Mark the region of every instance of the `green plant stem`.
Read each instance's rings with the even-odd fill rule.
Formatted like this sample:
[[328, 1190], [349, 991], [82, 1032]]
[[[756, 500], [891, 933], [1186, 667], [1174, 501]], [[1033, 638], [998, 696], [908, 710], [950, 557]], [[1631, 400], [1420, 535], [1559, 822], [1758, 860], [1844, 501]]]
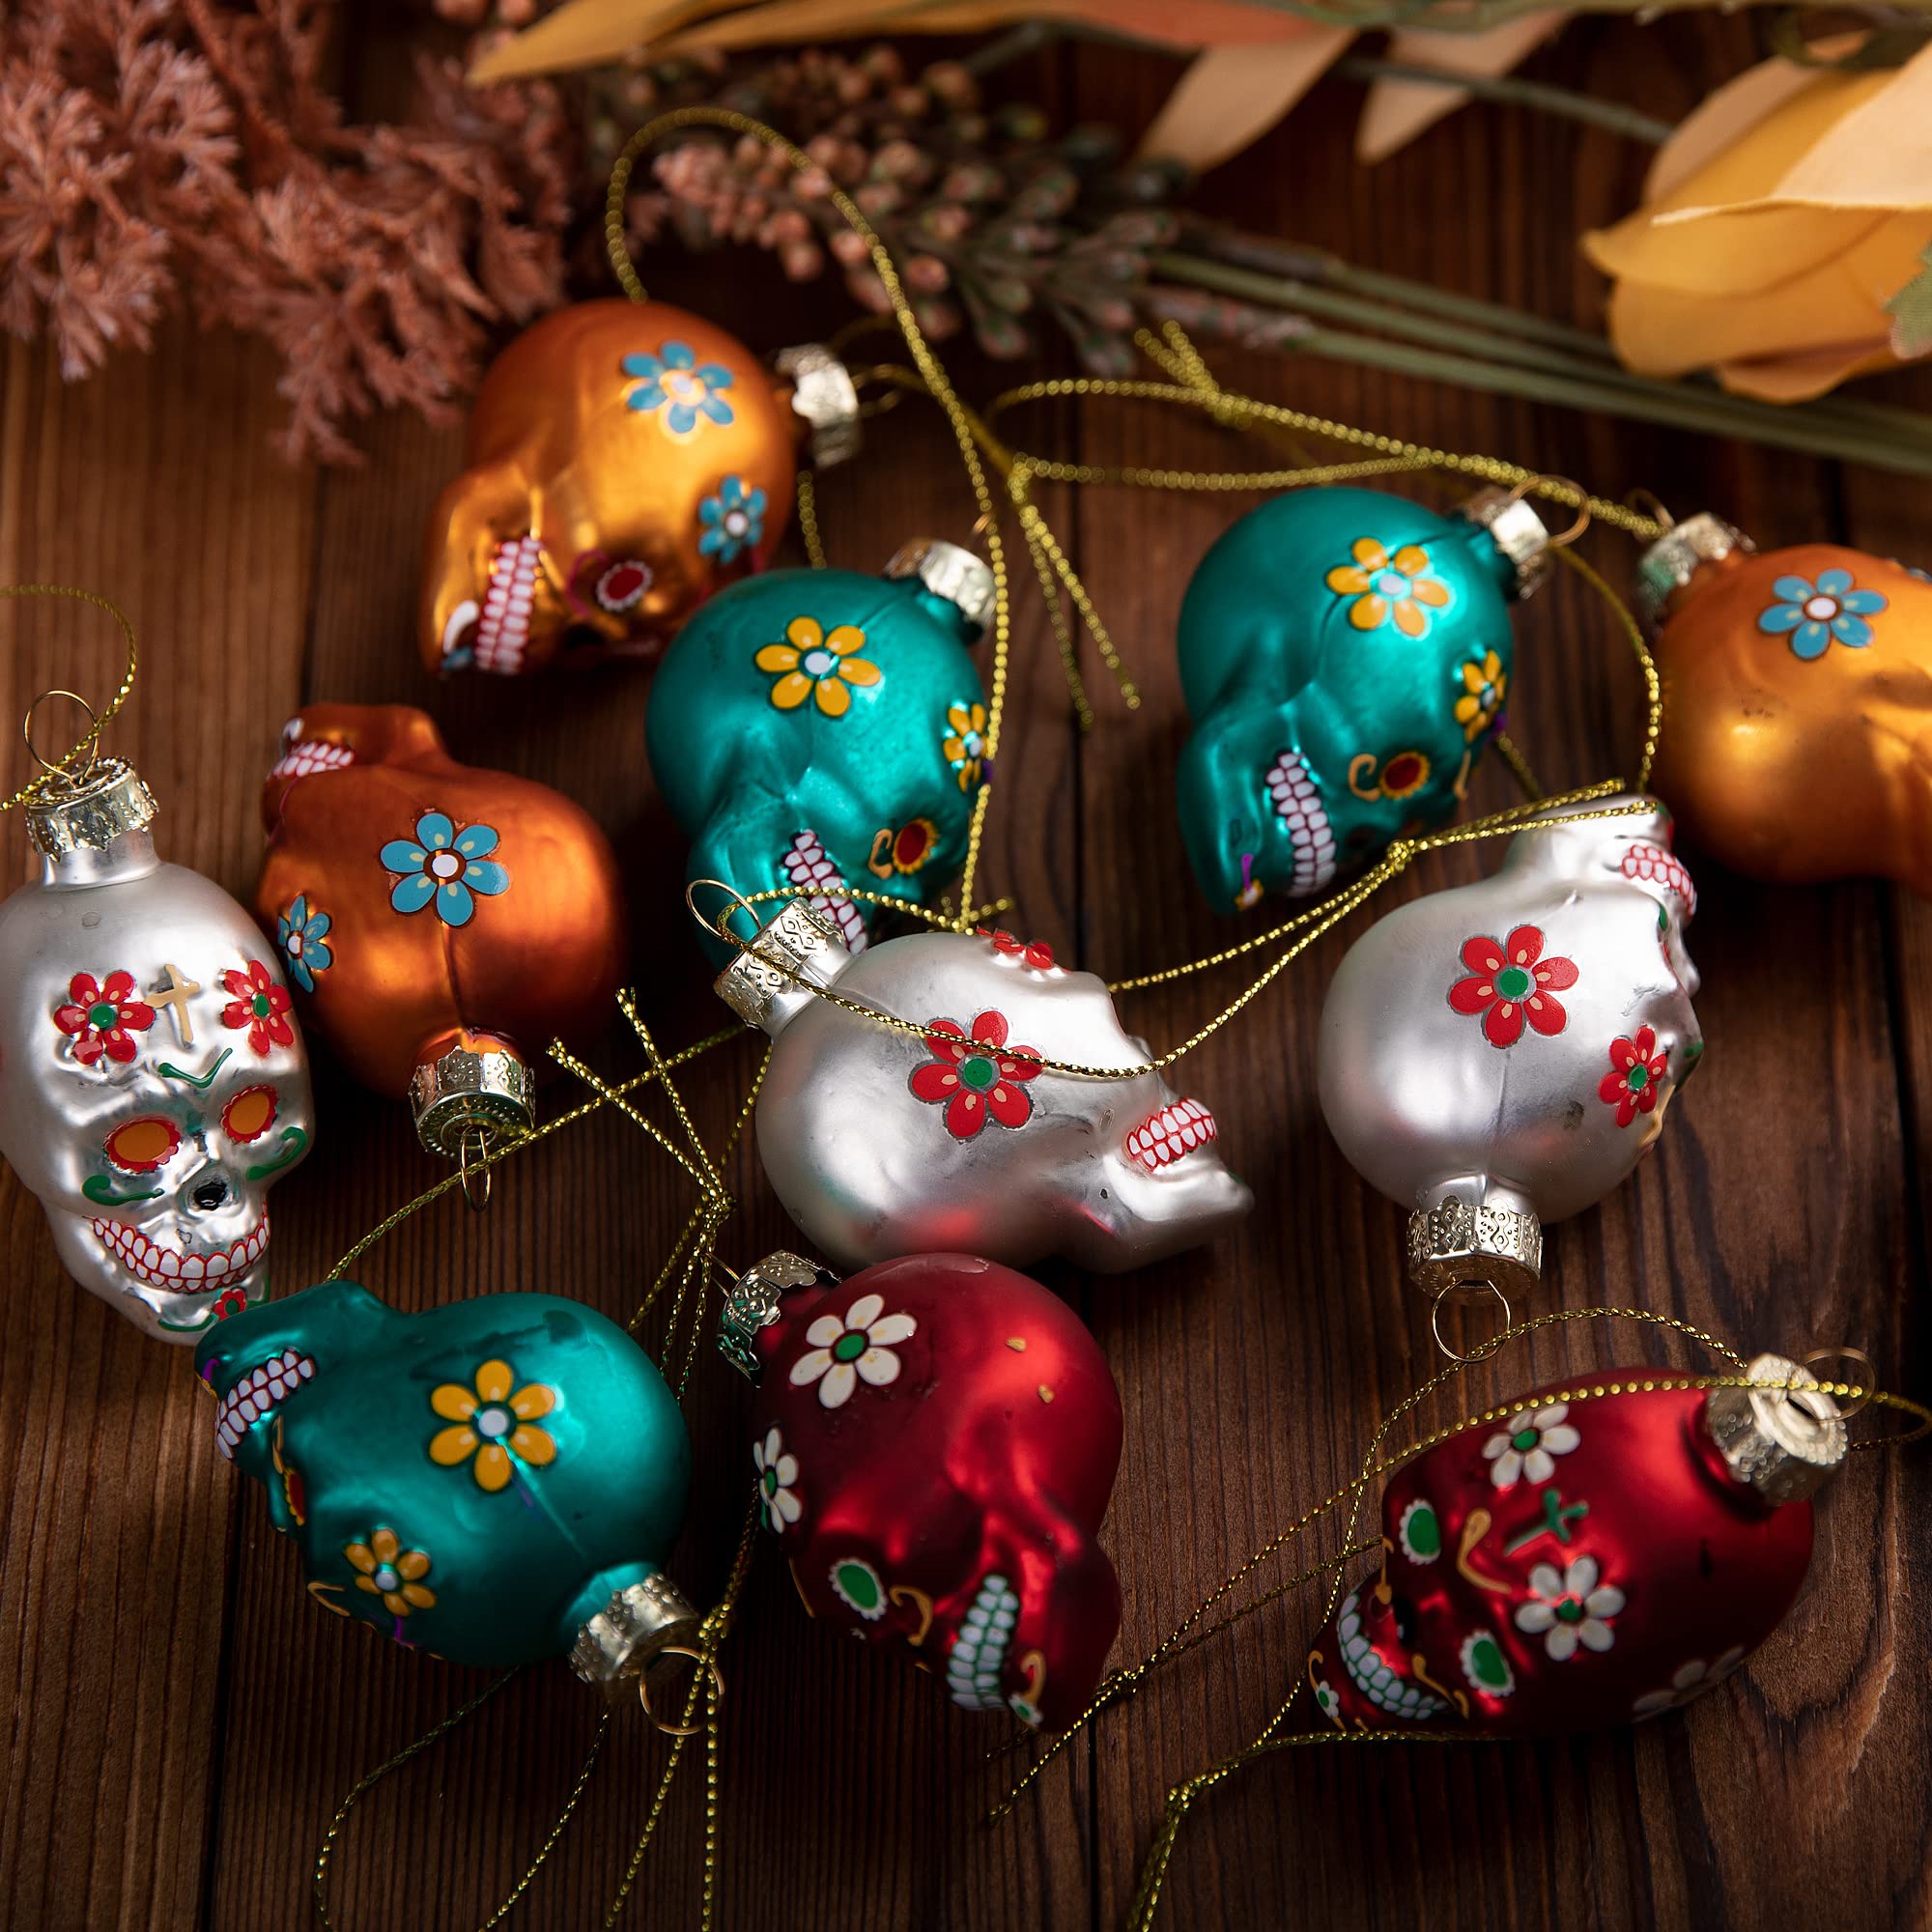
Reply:
[[1463, 73], [1419, 63], [1350, 54], [1337, 61], [1330, 71], [1342, 77], [1368, 82], [1382, 80], [1406, 81], [1460, 90], [1475, 98], [1525, 106], [1654, 146], [1662, 146], [1675, 130], [1670, 125], [1617, 102], [1601, 100], [1566, 88], [1511, 75], [1492, 76]]

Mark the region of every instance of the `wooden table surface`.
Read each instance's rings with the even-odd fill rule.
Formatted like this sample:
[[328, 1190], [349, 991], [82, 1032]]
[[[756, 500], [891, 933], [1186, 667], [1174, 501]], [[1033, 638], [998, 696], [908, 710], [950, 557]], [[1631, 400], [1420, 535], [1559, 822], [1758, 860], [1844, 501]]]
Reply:
[[[35, 1202], [0, 1172], [9, 1325], [0, 1363], [0, 1676], [13, 1712], [0, 1751], [0, 1927], [286, 1928], [307, 1919], [311, 1861], [341, 1795], [483, 1681], [319, 1612], [256, 1494], [220, 1460], [186, 1353], [152, 1342], [63, 1276]], [[1171, 1925], [1454, 1927], [1932, 1924], [1927, 1458], [1857, 1456], [1825, 1498], [1807, 1592], [1747, 1670], [1681, 1719], [1553, 1745], [1308, 1750], [1255, 1767], [1198, 1806], [1167, 1883]], [[177, 323], [85, 384], [64, 385], [47, 352], [10, 345], [0, 370], [0, 578], [93, 585], [125, 605], [146, 643], [140, 688], [113, 741], [154, 786], [164, 850], [247, 897], [260, 853], [256, 791], [284, 720], [311, 699], [407, 700], [436, 713], [458, 757], [557, 783], [597, 814], [630, 867], [637, 985], [663, 1039], [687, 1041], [722, 1023], [676, 898], [683, 858], [641, 762], [648, 676], [617, 670], [523, 685], [428, 680], [411, 643], [419, 538], [434, 491], [459, 465], [460, 432], [381, 420], [359, 470], [292, 469], [271, 453], [275, 368], [260, 349]], [[1932, 1085], [1932, 908], [1882, 884], [1774, 891], [1730, 878], [1694, 855], [1708, 1067], [1630, 1185], [1550, 1236], [1544, 1306], [1631, 1302], [1705, 1323], [1748, 1350], [1856, 1342], [1896, 1386], [1924, 1388], [1925, 1184]], [[1014, 1760], [985, 1761], [1002, 1726], [956, 1711], [931, 1682], [811, 1626], [766, 1550], [727, 1649], [719, 1924], [790, 1931], [1119, 1926], [1170, 1784], [1251, 1738], [1298, 1671], [1318, 1598], [1305, 1591], [1175, 1664], [1065, 1753], [1003, 1827], [982, 1822]], [[1119, 1662], [1142, 1657], [1233, 1564], [1352, 1472], [1378, 1417], [1433, 1368], [1425, 1309], [1402, 1279], [1400, 1214], [1354, 1177], [1326, 1137], [1314, 1098], [1314, 1025], [1324, 983], [1360, 922], [1328, 937], [1186, 1068], [1259, 1202], [1237, 1238], [1124, 1279], [1044, 1271], [1093, 1325], [1122, 1389], [1126, 1448], [1106, 1534], [1126, 1593]], [[1018, 584], [1013, 684], [982, 882], [1018, 899], [1010, 923], [1110, 977], [1197, 955], [1219, 935], [1186, 872], [1170, 796], [1183, 719], [1169, 639], [1188, 571], [1238, 504], [1215, 497], [1044, 497], [1149, 697], [1077, 735], [1037, 596]], [[1335, 82], [1203, 193], [1244, 225], [1555, 317], [1595, 318], [1602, 292], [1572, 241], [1633, 205], [1646, 156], [1610, 136], [1513, 110], [1470, 108], [1370, 173], [1349, 159], [1359, 89]], [[1647, 484], [1682, 513], [1714, 507], [1769, 544], [1829, 536], [1907, 559], [1932, 553], [1932, 487], [1307, 361], [1218, 354], [1228, 383], [1445, 447], [1503, 453], [1615, 496]], [[338, 1921], [352, 1928], [466, 1928], [485, 1918], [543, 1839], [597, 1724], [593, 1698], [559, 1666], [533, 1670], [356, 1812], [337, 1861]], [[484, 1215], [448, 1197], [384, 1240], [357, 1272], [403, 1308], [483, 1291], [542, 1288], [627, 1316], [690, 1205], [683, 1180], [608, 1115], [506, 1166]], [[1547, 782], [1582, 781], [1628, 765], [1639, 717], [1632, 668], [1600, 611], [1562, 581], [1520, 616], [1516, 730]], [[319, 1054], [317, 1150], [276, 1196], [279, 1286], [318, 1279], [356, 1236], [436, 1176], [402, 1109], [355, 1091]], [[916, 531], [966, 539], [973, 516], [934, 412], [909, 406], [877, 422], [868, 456], [823, 486], [833, 559], [870, 568]], [[1577, 25], [1533, 71], [1677, 118], [1750, 52], [1743, 22]], [[521, 1911], [530, 1926], [601, 1924], [667, 1746], [633, 1718]], [[708, 1601], [724, 1577], [747, 1483], [745, 1384], [707, 1350], [689, 1395], [698, 1478], [673, 1572]], [[92, 614], [0, 606], [0, 718], [54, 683], [107, 689], [114, 642]], [[1242, 452], [1211, 427], [1103, 404], [1040, 412], [1030, 440], [1058, 455], [1232, 467]], [[829, 292], [788, 293], [762, 261], [731, 256], [654, 278], [771, 348], [838, 315]], [[701, 1890], [703, 1766], [691, 1754], [624, 1922], [695, 1925]], [[1057, 110], [1137, 125], [1173, 70], [1088, 50], [1032, 71]], [[1476, 1377], [1465, 1405], [1645, 1350], [1640, 1341], [1574, 1323]], [[1218, 976], [1132, 999], [1128, 1023], [1159, 1044], [1179, 1039], [1242, 983]], [[748, 1155], [722, 1252], [742, 1265], [789, 1231]], [[722, 1133], [756, 1062], [747, 1039], [694, 1068], [688, 1087], [707, 1132]], [[1428, 861], [1386, 903], [1492, 864], [1489, 848]], [[640, 1064], [619, 1027], [595, 1057], [613, 1075]], [[1634, 553], [1602, 532], [1587, 553], [1621, 577]], [[962, 385], [983, 396], [1001, 374], [959, 355]], [[9, 872], [27, 874], [17, 817], [4, 825]], [[1474, 804], [1511, 796], [1492, 759]]]

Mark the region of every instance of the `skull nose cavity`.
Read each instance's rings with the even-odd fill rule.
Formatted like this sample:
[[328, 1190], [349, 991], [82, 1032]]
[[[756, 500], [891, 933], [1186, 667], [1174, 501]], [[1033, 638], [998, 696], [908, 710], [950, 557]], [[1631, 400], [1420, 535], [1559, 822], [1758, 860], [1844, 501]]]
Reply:
[[231, 1191], [225, 1179], [215, 1176], [198, 1182], [191, 1191], [190, 1199], [197, 1208], [211, 1212], [218, 1209], [228, 1203]]

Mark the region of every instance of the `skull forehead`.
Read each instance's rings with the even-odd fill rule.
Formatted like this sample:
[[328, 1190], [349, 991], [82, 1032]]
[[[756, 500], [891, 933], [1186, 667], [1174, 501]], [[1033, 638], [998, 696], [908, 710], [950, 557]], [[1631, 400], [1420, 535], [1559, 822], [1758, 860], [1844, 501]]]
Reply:
[[[1512, 869], [1539, 870], [1565, 876], [1600, 869], [1620, 873], [1625, 854], [1635, 845], [1669, 848], [1675, 832], [1671, 815], [1657, 800], [1632, 795], [1622, 795], [1596, 801], [1549, 816], [1545, 822], [1550, 829], [1525, 830], [1512, 839], [1505, 863]], [[1633, 806], [1648, 807], [1644, 811], [1630, 811]]]

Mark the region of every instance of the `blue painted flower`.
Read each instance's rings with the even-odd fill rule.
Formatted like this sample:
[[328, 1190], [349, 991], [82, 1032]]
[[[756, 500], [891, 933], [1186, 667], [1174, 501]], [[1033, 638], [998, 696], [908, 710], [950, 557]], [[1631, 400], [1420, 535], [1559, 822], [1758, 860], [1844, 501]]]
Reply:
[[332, 965], [332, 950], [325, 941], [333, 922], [329, 914], [310, 908], [305, 895], [298, 895], [277, 921], [277, 941], [292, 979], [305, 991], [314, 991], [314, 979]]
[[621, 358], [622, 373], [638, 380], [626, 398], [627, 408], [641, 412], [664, 410], [663, 426], [674, 438], [692, 434], [701, 416], [721, 426], [733, 422], [734, 411], [719, 392], [734, 386], [732, 371], [713, 362], [698, 364], [689, 344], [669, 340], [657, 355], [635, 353]]
[[511, 878], [503, 866], [487, 857], [499, 843], [496, 830], [484, 824], [471, 824], [458, 832], [446, 815], [431, 810], [415, 821], [415, 840], [391, 840], [381, 849], [381, 864], [389, 871], [401, 874], [390, 895], [390, 904], [399, 913], [413, 914], [434, 902], [438, 918], [452, 928], [468, 924], [474, 911], [473, 895], [497, 895], [507, 891]]
[[722, 478], [716, 495], [701, 499], [698, 512], [700, 523], [706, 526], [697, 546], [701, 554], [715, 555], [721, 563], [731, 563], [746, 548], [761, 542], [767, 499], [764, 491], [754, 488], [747, 491], [741, 478], [734, 474]]
[[1823, 656], [1833, 639], [1847, 647], [1861, 648], [1871, 643], [1874, 632], [1864, 618], [1887, 608], [1888, 599], [1880, 592], [1855, 589], [1852, 573], [1836, 567], [1820, 573], [1815, 583], [1795, 574], [1778, 578], [1772, 588], [1778, 601], [1767, 607], [1758, 617], [1758, 629], [1770, 635], [1790, 634], [1790, 647], [1799, 658], [1809, 661]]

